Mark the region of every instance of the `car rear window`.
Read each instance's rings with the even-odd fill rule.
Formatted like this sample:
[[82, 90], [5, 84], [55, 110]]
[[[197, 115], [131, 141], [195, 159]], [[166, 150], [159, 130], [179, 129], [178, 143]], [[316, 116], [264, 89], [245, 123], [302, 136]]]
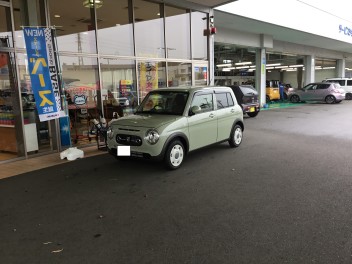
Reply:
[[252, 87], [246, 86], [242, 86], [240, 87], [244, 95], [245, 94], [252, 94], [258, 92]]

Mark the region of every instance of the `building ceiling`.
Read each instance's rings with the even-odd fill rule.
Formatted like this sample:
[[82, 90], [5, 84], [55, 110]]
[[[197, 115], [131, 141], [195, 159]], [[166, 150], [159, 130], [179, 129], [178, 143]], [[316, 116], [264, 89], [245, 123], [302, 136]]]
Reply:
[[303, 45], [344, 52], [352, 54], [352, 44], [345, 42], [335, 40], [337, 39], [332, 39], [288, 28], [244, 17], [216, 10], [214, 12], [216, 26], [220, 31], [220, 28], [225, 28], [239, 31], [252, 33], [257, 34], [265, 34], [273, 36], [274, 41], [275, 40], [293, 43]]

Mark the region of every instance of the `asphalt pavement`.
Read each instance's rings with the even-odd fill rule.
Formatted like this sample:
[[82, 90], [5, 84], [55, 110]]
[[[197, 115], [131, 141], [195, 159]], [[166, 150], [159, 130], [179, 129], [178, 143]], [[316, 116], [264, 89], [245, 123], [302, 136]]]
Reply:
[[8, 264], [23, 263], [140, 263], [315, 263], [352, 263], [352, 120], [352, 101], [345, 101], [340, 104], [307, 103], [288, 108], [263, 111], [255, 118], [245, 118], [244, 138], [240, 147], [232, 150], [226, 142], [190, 153], [181, 168], [175, 171], [167, 171], [161, 163], [145, 161], [118, 161], [107, 154], [100, 155], [0, 180], [0, 263]]

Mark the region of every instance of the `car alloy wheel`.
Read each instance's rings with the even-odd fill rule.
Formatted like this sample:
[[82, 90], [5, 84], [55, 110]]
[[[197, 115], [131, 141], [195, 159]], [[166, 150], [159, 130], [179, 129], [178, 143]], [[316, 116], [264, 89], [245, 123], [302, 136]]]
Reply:
[[293, 103], [297, 103], [301, 100], [300, 99], [298, 95], [293, 95], [290, 97], [290, 101]]
[[332, 104], [336, 102], [336, 100], [334, 96], [332, 95], [328, 95], [327, 97], [326, 95], [325, 102], [328, 104]]
[[233, 127], [233, 128], [231, 132], [229, 141], [230, 147], [237, 147], [241, 144], [243, 135], [243, 131], [241, 126], [237, 124]]
[[165, 156], [165, 161], [168, 168], [172, 169], [176, 169], [180, 167], [183, 161], [185, 153], [184, 147], [182, 143], [178, 140], [174, 140], [168, 147]]

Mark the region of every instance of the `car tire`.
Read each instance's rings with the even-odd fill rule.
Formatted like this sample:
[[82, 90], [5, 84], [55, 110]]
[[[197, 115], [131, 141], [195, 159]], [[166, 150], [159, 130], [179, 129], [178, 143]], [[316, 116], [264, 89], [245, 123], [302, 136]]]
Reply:
[[301, 102], [300, 101], [300, 97], [297, 95], [292, 95], [290, 98], [290, 102], [295, 103]]
[[229, 140], [228, 140], [230, 147], [235, 148], [239, 146], [241, 144], [243, 135], [243, 130], [241, 126], [237, 124], [235, 125], [234, 125], [231, 131]]
[[327, 95], [325, 99], [325, 102], [328, 104], [332, 104], [336, 103], [336, 98], [332, 95]]
[[246, 114], [250, 117], [256, 117], [258, 115], [259, 111], [254, 111], [256, 112], [249, 112]]
[[352, 100], [352, 94], [350, 93], [346, 93], [345, 98], [347, 100]]
[[165, 155], [164, 159], [166, 167], [172, 170], [178, 169], [182, 165], [185, 155], [185, 148], [182, 142], [178, 140], [173, 140], [168, 146]]

